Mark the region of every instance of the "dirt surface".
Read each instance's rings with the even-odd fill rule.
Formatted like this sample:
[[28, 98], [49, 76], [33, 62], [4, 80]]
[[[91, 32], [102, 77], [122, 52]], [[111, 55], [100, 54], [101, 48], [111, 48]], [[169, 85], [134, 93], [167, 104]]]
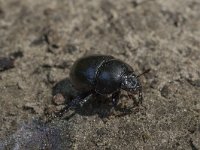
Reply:
[[[0, 57], [11, 61], [0, 65], [0, 138], [4, 139], [12, 134], [16, 135], [18, 130], [23, 123], [34, 118], [47, 119], [47, 113], [53, 109], [62, 109], [63, 101], [67, 101], [75, 96], [76, 91], [71, 88], [68, 79], [70, 68], [75, 60], [85, 55], [96, 54], [107, 54], [112, 55], [130, 64], [138, 74], [150, 67], [151, 72], [141, 78], [144, 90], [144, 107], [139, 110], [135, 107], [131, 114], [119, 117], [113, 116], [107, 118], [101, 117], [109, 111], [105, 104], [100, 105], [93, 103], [89, 104], [81, 109], [76, 110], [76, 114], [68, 120], [55, 119], [48, 125], [55, 124], [68, 137], [65, 149], [110, 149], [114, 150], [141, 149], [172, 150], [176, 149], [193, 150], [200, 149], [200, 43], [200, 0], [97, 0], [79, 0], [75, 1], [69, 0], [56, 1], [44, 0], [0, 0]], [[122, 101], [127, 101], [129, 106], [133, 104], [126, 97], [122, 97], [119, 106], [121, 106]], [[56, 149], [54, 146], [48, 149]], [[121, 112], [116, 110], [117, 115]], [[23, 147], [18, 149], [27, 149]]]

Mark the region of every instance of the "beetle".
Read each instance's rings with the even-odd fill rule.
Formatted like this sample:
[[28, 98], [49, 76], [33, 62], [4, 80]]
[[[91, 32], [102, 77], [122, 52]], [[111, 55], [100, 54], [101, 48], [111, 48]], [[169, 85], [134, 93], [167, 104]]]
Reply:
[[80, 92], [81, 94], [74, 99], [69, 103], [67, 108], [70, 108], [79, 105], [79, 106], [83, 106], [92, 96], [93, 95], [97, 94], [106, 96], [111, 95], [112, 99], [113, 107], [117, 105], [121, 91], [121, 90], [125, 90], [129, 93], [134, 94], [138, 93], [138, 103], [142, 104], [143, 98], [142, 91], [142, 87], [138, 77], [149, 71], [149, 70], [144, 71], [143, 73], [139, 75], [135, 75], [135, 74], [132, 67], [126, 63], [112, 56], [106, 55], [91, 55], [89, 56], [83, 57], [77, 60], [73, 65], [70, 72], [70, 80], [74, 88]]
[[[132, 67], [126, 63], [112, 56], [106, 55], [93, 55], [89, 56], [83, 57], [77, 60], [73, 65], [70, 72], [70, 80], [75, 89], [76, 89], [82, 93], [83, 93], [82, 96], [78, 97], [74, 103], [82, 105], [87, 102], [90, 97], [94, 94], [107, 95], [112, 95], [112, 101], [114, 106], [116, 106], [118, 102], [121, 90], [124, 90], [130, 93], [134, 94], [138, 92], [138, 95], [139, 103], [142, 103], [143, 99], [142, 92], [142, 87], [140, 82], [138, 78], [141, 74], [140, 75], [135, 75], [135, 74]], [[143, 74], [149, 71], [150, 70], [146, 70], [146, 71], [142, 73]]]

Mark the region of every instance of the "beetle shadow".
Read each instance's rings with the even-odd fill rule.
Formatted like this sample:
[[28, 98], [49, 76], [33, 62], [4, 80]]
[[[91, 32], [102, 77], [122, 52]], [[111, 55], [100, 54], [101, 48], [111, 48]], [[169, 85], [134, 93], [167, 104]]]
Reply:
[[[96, 114], [101, 118], [105, 118], [109, 117], [112, 113], [113, 109], [113, 106], [110, 98], [104, 96], [98, 95], [93, 95], [90, 100], [81, 107], [74, 108], [74, 113], [65, 118], [69, 119], [74, 115], [77, 113], [83, 116], [89, 116], [96, 115]], [[53, 87], [52, 94], [54, 96], [57, 94], [62, 94], [65, 99], [65, 103], [66, 105], [80, 94], [76, 89], [74, 89], [68, 77], [65, 79], [64, 79], [59, 82]], [[116, 110], [123, 113], [124, 114], [128, 114], [132, 113], [132, 110], [127, 108], [122, 108], [118, 105], [115, 109]]]

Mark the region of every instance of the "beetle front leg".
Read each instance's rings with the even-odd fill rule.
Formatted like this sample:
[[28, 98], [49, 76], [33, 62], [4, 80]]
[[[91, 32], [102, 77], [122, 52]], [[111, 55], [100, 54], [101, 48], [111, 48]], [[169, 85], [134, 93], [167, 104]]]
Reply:
[[138, 103], [141, 104], [142, 104], [143, 100], [142, 88], [141, 85], [138, 91], [138, 101], [139, 99]]
[[116, 107], [119, 100], [119, 97], [121, 92], [119, 91], [118, 91], [112, 94], [112, 101], [113, 107]]
[[[136, 106], [142, 105], [143, 99], [142, 87], [140, 86], [139, 85], [136, 91], [134, 91], [134, 94], [133, 92], [129, 93], [127, 91], [129, 98], [131, 98]], [[134, 99], [136, 98], [132, 95], [135, 94], [136, 94], [138, 93], [138, 99]]]

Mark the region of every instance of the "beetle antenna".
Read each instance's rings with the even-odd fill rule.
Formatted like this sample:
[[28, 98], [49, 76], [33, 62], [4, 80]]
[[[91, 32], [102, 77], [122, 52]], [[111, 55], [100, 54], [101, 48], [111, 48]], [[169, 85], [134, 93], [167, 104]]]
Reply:
[[146, 70], [142, 73], [136, 76], [137, 78], [149, 72], [151, 70], [149, 69]]

